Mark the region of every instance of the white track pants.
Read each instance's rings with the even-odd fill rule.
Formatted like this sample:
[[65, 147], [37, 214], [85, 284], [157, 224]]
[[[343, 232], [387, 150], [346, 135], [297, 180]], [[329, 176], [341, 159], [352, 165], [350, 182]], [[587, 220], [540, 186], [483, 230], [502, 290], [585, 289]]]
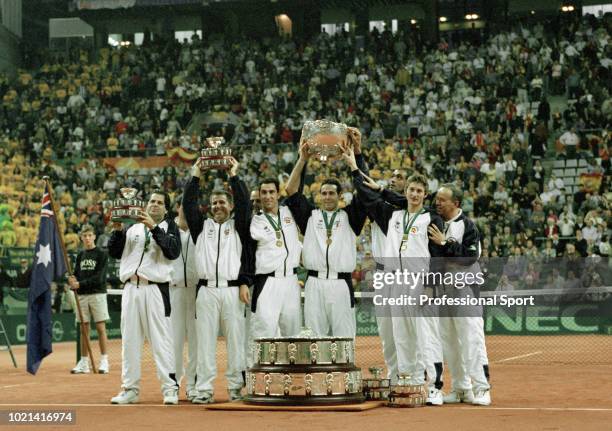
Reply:
[[444, 358], [448, 365], [451, 376], [451, 384], [453, 389], [466, 390], [472, 389], [476, 391], [490, 388], [484, 366], [488, 364], [484, 333], [484, 323], [482, 317], [440, 317], [440, 331], [444, 353]]
[[393, 322], [391, 316], [377, 316], [376, 318], [379, 336], [381, 340], [383, 355], [387, 369], [387, 378], [391, 379], [391, 384], [396, 384], [397, 382], [399, 371], [398, 372], [397, 354], [393, 332]]
[[139, 391], [141, 374], [141, 354], [145, 336], [149, 341], [157, 371], [157, 375], [162, 387], [162, 393], [168, 389], [178, 388], [175, 378], [175, 367], [172, 340], [172, 333], [170, 321], [170, 316], [166, 316], [164, 301], [160, 288], [156, 285], [146, 285], [138, 287], [128, 281], [123, 289], [121, 319], [122, 353], [122, 387], [126, 390], [131, 389]]
[[280, 336], [284, 337], [298, 335], [300, 331], [302, 322], [301, 315], [301, 311], [300, 288], [295, 274], [290, 276], [279, 278], [269, 276], [258, 298], [256, 308], [256, 312], [251, 315], [251, 331], [250, 336], [251, 340], [258, 338], [267, 338]]
[[197, 315], [196, 324], [196, 329], [198, 337], [198, 352], [197, 379], [196, 388], [198, 392], [213, 392], [214, 387], [213, 383], [217, 373], [216, 350], [218, 334], [220, 327], [224, 333], [227, 349], [227, 367], [225, 375], [228, 383], [228, 389], [241, 389], [243, 385], [242, 373], [245, 369], [244, 344], [245, 328], [244, 307], [239, 298], [239, 287], [223, 287], [219, 288], [202, 286], [197, 293], [196, 308]]
[[[176, 375], [176, 381], [180, 383], [184, 375], [186, 379], [185, 383], [187, 392], [195, 389], [197, 357], [197, 342], [195, 322], [195, 299], [196, 291], [195, 286], [189, 287], [170, 287], [170, 298], [172, 311], [171, 315]], [[188, 358], [186, 367], [184, 367], [184, 353], [183, 355], [185, 341], [187, 341], [188, 351]]]
[[393, 333], [397, 355], [398, 371], [399, 375], [409, 376], [408, 384], [424, 384], [424, 351], [423, 318], [416, 316], [402, 316], [400, 317], [392, 317]]
[[[442, 389], [442, 376], [443, 350], [440, 332], [440, 326], [437, 307], [433, 307], [426, 306], [422, 308], [423, 317], [420, 318], [423, 326], [424, 342], [424, 364], [428, 379], [427, 384], [430, 389], [435, 388]], [[437, 369], [435, 364], [438, 364]], [[438, 380], [437, 385], [435, 380]]]
[[315, 277], [309, 277], [306, 282], [305, 287], [305, 301], [304, 306], [305, 324], [318, 336], [325, 336], [329, 335], [339, 337], [347, 337], [354, 338], [356, 334], [356, 322], [355, 309], [351, 308], [350, 299], [350, 293], [347, 285], [345, 281], [341, 279], [335, 280], [320, 279]]

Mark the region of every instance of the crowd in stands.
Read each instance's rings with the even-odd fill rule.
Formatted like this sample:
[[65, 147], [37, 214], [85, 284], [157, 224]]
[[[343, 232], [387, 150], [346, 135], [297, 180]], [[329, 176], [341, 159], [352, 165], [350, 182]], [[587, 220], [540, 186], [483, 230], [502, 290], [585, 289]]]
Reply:
[[[384, 183], [394, 169], [423, 172], [430, 178], [430, 192], [446, 181], [455, 183], [464, 191], [463, 210], [476, 220], [483, 237], [483, 258], [525, 256], [542, 260], [569, 255], [610, 257], [610, 152], [612, 148], [612, 21], [608, 15], [599, 20], [592, 16], [557, 19], [533, 24], [519, 22], [510, 29], [491, 31], [478, 42], [455, 40], [427, 47], [414, 42], [410, 32], [373, 32], [363, 39], [348, 34], [322, 35], [304, 43], [290, 39], [228, 40], [216, 37], [180, 42], [158, 38], [143, 45], [101, 49], [94, 54], [81, 51], [70, 65], [49, 56], [36, 70], [21, 70], [15, 79], [0, 75], [0, 247], [33, 247], [37, 234], [43, 174], [51, 177], [68, 250], [78, 249], [78, 229], [85, 221], [97, 227], [99, 245], [106, 246], [103, 202], [117, 197], [119, 187], [134, 186], [144, 195], [158, 186], [176, 192], [185, 184], [191, 164], [175, 159], [155, 171], [117, 169], [105, 158], [163, 156], [176, 147], [195, 154], [206, 137], [223, 134], [240, 160], [242, 176], [253, 189], [259, 177], [275, 175], [285, 182], [294, 164], [302, 126], [305, 120], [325, 118], [359, 127], [372, 177]], [[568, 193], [562, 178], [550, 175], [552, 160], [581, 158], [596, 180], [590, 189]], [[345, 188], [345, 203], [352, 199], [350, 174], [343, 165], [322, 165], [314, 161], [308, 168], [305, 193], [316, 201], [322, 178], [333, 173]], [[210, 188], [224, 184], [224, 174], [211, 172], [205, 182]], [[224, 125], [199, 120], [206, 114], [224, 112]], [[366, 227], [359, 248], [361, 257], [369, 256], [369, 233]], [[511, 281], [525, 283], [526, 267], [510, 277]]]

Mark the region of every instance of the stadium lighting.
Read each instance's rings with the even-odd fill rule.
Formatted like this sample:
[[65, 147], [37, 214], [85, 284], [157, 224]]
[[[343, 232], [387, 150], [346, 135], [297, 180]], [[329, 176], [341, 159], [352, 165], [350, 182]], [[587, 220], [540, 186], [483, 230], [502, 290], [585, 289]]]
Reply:
[[477, 14], [467, 14], [466, 16], [465, 14], [465, 19], [468, 20], [475, 20], [479, 18], [479, 15]]
[[535, 11], [533, 10], [531, 10], [531, 14], [534, 15], [535, 13]]
[[572, 5], [563, 5], [561, 8], [562, 11], [565, 12], [571, 12], [575, 10], [575, 7]]
[[413, 26], [414, 25], [417, 23], [417, 20], [415, 19], [411, 19], [410, 22]]
[[444, 16], [440, 16], [442, 17], [439, 17], [439, 21], [442, 22], [446, 22], [447, 20], [448, 19]]

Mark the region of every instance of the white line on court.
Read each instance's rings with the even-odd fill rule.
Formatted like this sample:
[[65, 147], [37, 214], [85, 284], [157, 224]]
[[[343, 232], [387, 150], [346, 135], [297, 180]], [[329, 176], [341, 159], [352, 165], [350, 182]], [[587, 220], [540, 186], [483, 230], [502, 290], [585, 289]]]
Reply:
[[537, 355], [542, 353], [542, 351], [535, 351], [537, 352], [532, 352], [527, 354], [515, 356], [492, 362], [495, 363], [500, 363], [509, 361], [517, 359], [520, 359], [528, 357]]
[[[173, 409], [181, 407], [196, 408], [203, 408], [203, 405], [196, 405], [188, 403], [170, 406], [159, 404], [131, 404], [123, 405], [101, 404], [34, 404], [26, 403], [24, 404], [0, 404], [0, 408], [9, 407], [85, 407], [113, 407], [122, 408], [126, 407], [137, 408], [137, 407], [144, 408], [166, 408]], [[494, 407], [490, 406], [486, 407], [466, 407], [455, 408], [455, 410], [474, 411], [501, 410], [506, 411], [557, 411], [580, 412], [612, 412], [612, 408], [584, 408], [562, 407]], [[426, 410], [435, 411], [438, 409], [426, 409]]]
[[30, 383], [15, 384], [11, 385], [1, 386], [0, 389], [2, 389], [16, 387], [28, 385], [33, 385], [38, 383], [36, 382], [32, 382]]

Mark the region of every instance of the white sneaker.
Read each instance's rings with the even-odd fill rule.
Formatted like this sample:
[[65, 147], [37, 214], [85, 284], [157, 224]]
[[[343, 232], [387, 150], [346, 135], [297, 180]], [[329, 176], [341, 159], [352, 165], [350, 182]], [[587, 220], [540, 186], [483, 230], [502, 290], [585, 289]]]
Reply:
[[428, 396], [426, 400], [426, 404], [429, 405], [434, 405], [436, 406], [443, 405], [444, 401], [444, 399], [442, 391], [434, 387], [429, 389]]
[[168, 405], [177, 405], [178, 403], [178, 389], [169, 389], [164, 392], [163, 403], [163, 404]]
[[209, 392], [202, 392], [197, 395], [192, 401], [193, 404], [209, 404], [214, 403], [213, 393]]
[[197, 397], [198, 393], [198, 391], [194, 389], [189, 389], [191, 390], [187, 390], [186, 394], [186, 398], [188, 401], [192, 401]]
[[79, 374], [90, 373], [90, 368], [89, 359], [84, 357], [82, 357], [77, 364], [71, 371], [72, 374]]
[[137, 403], [139, 399], [137, 391], [133, 390], [124, 390], [110, 400], [112, 404], [132, 404]]
[[105, 374], [109, 373], [110, 368], [109, 363], [107, 358], [102, 358], [100, 361], [98, 368], [98, 373], [101, 374]]
[[474, 399], [474, 396], [471, 390], [456, 390], [454, 389], [446, 395], [443, 396], [443, 403], [447, 404], [464, 403], [473, 403]]
[[473, 405], [488, 406], [491, 404], [491, 400], [490, 391], [489, 389], [485, 389], [481, 390], [477, 390], [473, 398], [472, 403]]
[[228, 389], [228, 396], [229, 402], [234, 402], [241, 401], [243, 398], [241, 393], [241, 389]]

